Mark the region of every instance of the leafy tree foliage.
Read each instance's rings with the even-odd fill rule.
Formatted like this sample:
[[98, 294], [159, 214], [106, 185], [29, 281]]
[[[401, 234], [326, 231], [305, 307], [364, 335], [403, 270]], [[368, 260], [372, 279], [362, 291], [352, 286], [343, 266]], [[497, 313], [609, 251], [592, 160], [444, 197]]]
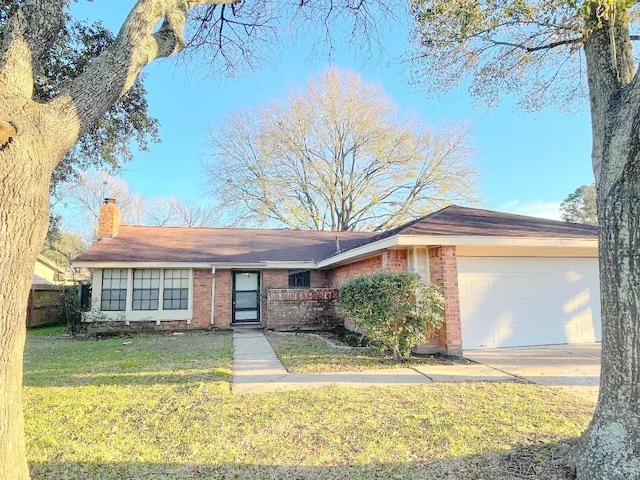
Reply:
[[474, 201], [477, 175], [472, 159], [468, 125], [452, 124], [433, 129], [419, 125], [416, 121], [403, 119], [380, 87], [367, 84], [355, 73], [330, 69], [323, 74], [309, 81], [305, 89], [290, 92], [287, 97], [264, 106], [234, 113], [211, 130], [209, 137], [213, 158], [206, 168], [212, 191], [220, 196], [230, 215], [241, 221], [256, 223], [271, 222], [291, 228], [326, 230], [381, 230], [393, 227], [457, 201], [467, 203]]
[[561, 216], [564, 221], [594, 225], [598, 225], [596, 198], [596, 190], [594, 185], [582, 185], [576, 189], [573, 193], [569, 194], [561, 204], [560, 207]]
[[394, 360], [407, 360], [410, 356], [412, 349], [425, 340], [425, 335], [428, 330], [432, 331], [442, 326], [445, 303], [444, 298], [437, 286], [430, 283], [424, 283], [416, 273], [400, 272], [383, 272], [355, 277], [347, 282], [340, 291], [339, 304], [342, 313], [350, 318], [371, 338], [382, 346], [384, 350], [391, 350]]
[[[123, 163], [132, 159], [131, 149], [135, 142], [138, 149], [148, 151], [150, 142], [159, 142], [158, 129], [159, 121], [149, 115], [145, 88], [141, 77], [125, 95], [121, 98], [87, 131], [79, 138], [78, 142], [64, 157], [53, 172], [52, 187], [55, 193], [55, 187], [65, 181], [70, 181], [81, 172], [92, 166], [106, 168], [116, 172]], [[67, 12], [65, 21], [42, 66], [42, 70], [34, 77], [34, 98], [40, 102], [46, 102], [56, 97], [68, 82], [82, 73], [91, 62], [96, 57], [114, 42], [115, 36], [100, 22], [88, 23], [75, 20]], [[9, 15], [25, 2], [6, 2], [0, 5], [0, 32], [5, 27]]]

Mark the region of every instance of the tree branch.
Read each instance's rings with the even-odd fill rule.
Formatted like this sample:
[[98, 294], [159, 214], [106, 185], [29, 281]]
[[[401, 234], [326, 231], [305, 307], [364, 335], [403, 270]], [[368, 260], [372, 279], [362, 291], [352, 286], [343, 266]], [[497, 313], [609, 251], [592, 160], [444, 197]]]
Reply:
[[[201, 5], [210, 4], [232, 4], [240, 0], [139, 0], [134, 7], [125, 21], [114, 43], [90, 64], [80, 76], [73, 80], [51, 104], [55, 108], [63, 115], [67, 124], [76, 128], [67, 128], [67, 145], [72, 146], [83, 132], [89, 129], [104, 112], [128, 91], [135, 82], [142, 69], [154, 60], [180, 52], [184, 45], [184, 29], [188, 10]], [[158, 31], [152, 32], [159, 21], [164, 21]]]
[[10, 80], [13, 91], [17, 90], [26, 98], [30, 100], [33, 94], [34, 76], [39, 72], [41, 63], [48, 53], [60, 30], [65, 20], [64, 8], [69, 0], [27, 0], [8, 21], [0, 48], [0, 88], [6, 89]]
[[507, 46], [516, 48], [530, 53], [543, 50], [547, 50], [559, 47], [560, 46], [582, 43], [586, 40], [584, 36], [582, 37], [567, 39], [548, 43], [536, 46], [528, 46], [524, 44], [502, 41], [495, 40], [489, 37], [480, 37], [484, 40], [495, 46]]

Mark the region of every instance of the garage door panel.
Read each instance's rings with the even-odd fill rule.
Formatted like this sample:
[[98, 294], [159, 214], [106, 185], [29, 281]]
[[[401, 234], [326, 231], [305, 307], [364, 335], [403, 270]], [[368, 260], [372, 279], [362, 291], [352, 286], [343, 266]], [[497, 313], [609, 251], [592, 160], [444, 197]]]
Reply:
[[499, 347], [567, 343], [591, 342], [600, 339], [600, 321], [598, 267], [596, 258], [469, 258], [459, 257], [458, 268], [463, 344], [463, 348]]
[[[595, 281], [597, 283], [597, 275], [592, 278], [582, 277], [580, 281], [569, 282], [551, 274], [542, 274], [538, 271], [527, 274], [514, 275], [510, 273], [500, 276], [491, 273], [492, 278], [487, 279], [484, 275], [465, 275], [460, 283], [467, 297], [474, 297], [481, 301], [488, 295], [498, 298], [510, 299], [516, 296], [520, 299], [530, 298], [533, 302], [546, 298], [552, 298], [563, 299], [572, 298], [589, 292], [589, 284]], [[558, 291], [558, 283], [563, 287]]]

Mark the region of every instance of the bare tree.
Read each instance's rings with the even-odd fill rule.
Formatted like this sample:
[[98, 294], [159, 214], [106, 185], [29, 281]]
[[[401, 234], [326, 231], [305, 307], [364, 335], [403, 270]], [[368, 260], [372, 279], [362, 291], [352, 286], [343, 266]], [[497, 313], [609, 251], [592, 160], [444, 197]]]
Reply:
[[422, 127], [416, 121], [401, 119], [380, 87], [366, 84], [356, 73], [329, 69], [319, 77], [309, 80], [306, 89], [290, 92], [287, 98], [255, 109], [234, 113], [209, 132], [209, 143], [213, 149], [212, 160], [205, 167], [213, 194], [222, 198], [222, 203], [231, 207], [226, 210], [239, 221], [258, 223], [275, 223], [289, 227], [323, 230], [380, 230], [392, 227], [456, 201], [467, 203], [474, 201], [477, 174], [473, 164], [469, 125], [451, 124], [435, 129]]
[[593, 139], [592, 162], [597, 194], [603, 339], [600, 395], [593, 419], [575, 455], [578, 479], [617, 479], [640, 478], [640, 340], [640, 263], [637, 258], [640, 241], [640, 158], [638, 126], [640, 122], [640, 77], [633, 53], [632, 42], [638, 40], [638, 2], [611, 0], [576, 2], [567, 0], [499, 2], [474, 2], [466, 0], [414, 0], [412, 6], [416, 24], [415, 34], [417, 54], [412, 63], [417, 79], [440, 91], [456, 84], [469, 73], [471, 77], [471, 92], [493, 104], [505, 93], [518, 93], [525, 107], [536, 107], [559, 100], [563, 105], [587, 92], [590, 101]]
[[215, 207], [208, 205], [203, 205], [193, 202], [186, 202], [174, 197], [159, 197], [146, 201], [146, 211], [144, 224], [150, 225], [167, 226], [202, 227], [210, 227], [217, 224], [218, 214]]
[[121, 222], [126, 223], [140, 224], [144, 222], [146, 209], [144, 199], [139, 195], [133, 194], [126, 182], [102, 170], [95, 172], [84, 172], [75, 179], [67, 182], [59, 187], [58, 196], [76, 218], [72, 229], [79, 231], [88, 242], [93, 241], [97, 232], [100, 206], [106, 198], [116, 198], [121, 212]]
[[157, 197], [152, 199], [133, 193], [127, 183], [105, 171], [84, 172], [76, 178], [59, 186], [57, 196], [66, 207], [67, 219], [70, 213], [73, 218], [71, 224], [67, 221], [65, 225], [67, 229], [80, 232], [88, 244], [96, 240], [100, 207], [105, 198], [116, 198], [121, 214], [121, 223], [140, 225], [204, 227], [215, 225], [218, 217], [215, 206], [203, 205], [193, 202], [186, 202], [174, 197]]
[[[320, 21], [328, 25], [335, 19], [353, 19], [353, 25], [372, 26], [370, 8], [383, 4], [382, 0], [375, 0], [370, 4], [348, 0], [274, 3], [261, 0], [240, 3], [236, 0], [136, 0], [115, 39], [86, 62], [82, 70], [72, 70], [68, 78], [44, 99], [37, 96], [33, 85], [46, 78], [44, 65], [68, 18], [66, 9], [70, 0], [16, 0], [0, 4], [0, 17], [3, 21], [0, 48], [0, 392], [0, 479], [22, 480], [29, 477], [25, 451], [23, 414], [21, 405], [22, 361], [25, 338], [25, 313], [33, 265], [46, 235], [49, 216], [49, 193], [52, 174], [65, 156], [85, 133], [95, 131], [96, 124], [112, 106], [134, 86], [143, 68], [151, 62], [180, 52], [187, 44], [212, 46], [211, 52], [222, 62], [216, 64], [226, 70], [233, 65], [228, 61], [266, 52], [274, 47], [280, 19], [285, 21], [308, 9], [323, 13]], [[191, 38], [184, 37], [189, 17], [196, 20]]]

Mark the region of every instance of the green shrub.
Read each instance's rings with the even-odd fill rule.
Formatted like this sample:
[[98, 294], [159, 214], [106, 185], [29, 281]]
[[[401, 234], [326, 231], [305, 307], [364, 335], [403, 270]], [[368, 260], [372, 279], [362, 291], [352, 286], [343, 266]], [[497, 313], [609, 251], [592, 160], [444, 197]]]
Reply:
[[442, 327], [445, 302], [440, 290], [436, 285], [423, 282], [416, 273], [400, 272], [383, 272], [355, 277], [346, 283], [341, 290], [339, 300], [340, 312], [349, 318], [370, 337], [381, 344], [383, 348], [391, 350], [395, 360], [406, 360], [415, 346], [425, 340], [426, 329], [436, 329]]
[[73, 334], [78, 333], [81, 328], [81, 308], [78, 287], [67, 287], [61, 291], [57, 307], [57, 312], [58, 322], [62, 324], [66, 324], [69, 331]]

